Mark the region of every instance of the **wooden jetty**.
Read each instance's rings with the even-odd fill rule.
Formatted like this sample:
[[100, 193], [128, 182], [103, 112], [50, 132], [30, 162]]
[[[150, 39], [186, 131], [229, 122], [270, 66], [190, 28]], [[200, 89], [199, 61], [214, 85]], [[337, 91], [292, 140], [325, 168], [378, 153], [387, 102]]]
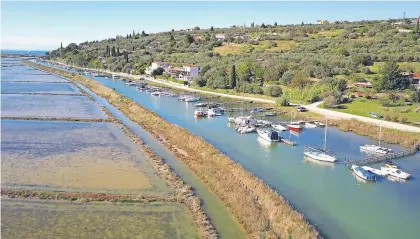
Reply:
[[416, 152], [420, 150], [420, 144], [417, 144], [412, 147], [400, 152], [398, 152], [382, 155], [373, 155], [365, 158], [361, 160], [357, 160], [351, 161], [346, 160], [343, 162], [347, 165], [356, 165], [360, 166], [372, 164], [388, 160], [396, 159], [405, 157], [411, 155], [415, 154]]

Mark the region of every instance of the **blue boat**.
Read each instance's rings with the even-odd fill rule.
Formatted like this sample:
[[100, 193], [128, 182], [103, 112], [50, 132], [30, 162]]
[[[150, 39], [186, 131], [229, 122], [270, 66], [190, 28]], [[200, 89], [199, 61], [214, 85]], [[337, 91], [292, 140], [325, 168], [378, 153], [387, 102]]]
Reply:
[[359, 166], [355, 165], [352, 165], [352, 169], [357, 176], [367, 181], [372, 181], [372, 182], [376, 181], [376, 179], [375, 175]]

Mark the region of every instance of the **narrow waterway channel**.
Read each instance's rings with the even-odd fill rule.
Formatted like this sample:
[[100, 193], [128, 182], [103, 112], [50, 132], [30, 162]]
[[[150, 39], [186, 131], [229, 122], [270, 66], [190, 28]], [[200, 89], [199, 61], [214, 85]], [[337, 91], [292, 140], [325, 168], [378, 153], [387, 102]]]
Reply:
[[97, 102], [105, 107], [127, 127], [135, 133], [145, 144], [147, 146], [164, 159], [167, 164], [181, 177], [184, 182], [193, 187], [193, 189], [197, 196], [202, 200], [204, 209], [213, 223], [221, 238], [245, 238], [245, 233], [237, 221], [232, 216], [224, 205], [222, 201], [217, 198], [214, 194], [210, 192], [197, 176], [184, 164], [178, 160], [176, 158], [171, 152], [162, 145], [147, 132], [138, 125], [129, 119], [121, 112], [113, 106], [109, 104], [106, 100], [98, 96], [82, 85], [78, 83], [75, 83], [81, 88], [92, 96]]
[[[305, 161], [302, 154], [305, 145], [320, 145], [323, 137], [323, 128], [303, 130], [300, 134], [290, 136], [299, 144], [295, 147], [291, 147], [281, 144], [269, 144], [258, 139], [256, 134], [240, 135], [227, 126], [226, 116], [209, 119], [196, 120], [193, 116], [194, 104], [176, 101], [176, 98], [157, 97], [145, 92], [139, 92], [133, 87], [126, 86], [125, 82], [104, 78], [93, 77], [96, 81], [115, 90], [160, 115], [169, 122], [176, 124], [187, 129], [193, 133], [202, 137], [267, 183], [290, 201], [292, 205], [300, 211], [321, 231], [322, 235], [328, 238], [394, 238], [403, 236], [405, 238], [416, 238], [420, 231], [417, 221], [417, 217], [420, 213], [420, 208], [417, 203], [420, 199], [420, 183], [417, 177], [420, 173], [420, 153], [395, 162], [402, 168], [413, 175], [410, 181], [403, 183], [393, 182], [383, 178], [374, 184], [359, 182], [344, 164], [322, 165]], [[328, 132], [328, 149], [341, 160], [348, 159], [359, 159], [364, 156], [359, 150], [360, 145], [369, 143], [375, 144], [374, 140], [351, 133], [342, 132], [332, 127]], [[385, 145], [396, 150], [403, 150], [397, 145]], [[289, 116], [279, 116], [278, 120], [289, 120]], [[283, 133], [287, 138], [289, 133]]]

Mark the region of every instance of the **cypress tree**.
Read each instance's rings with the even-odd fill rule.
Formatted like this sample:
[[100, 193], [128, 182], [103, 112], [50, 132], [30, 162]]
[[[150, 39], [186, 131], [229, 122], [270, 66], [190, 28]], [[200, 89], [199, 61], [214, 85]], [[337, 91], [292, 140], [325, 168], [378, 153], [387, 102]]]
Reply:
[[420, 18], [420, 16], [417, 20], [415, 32], [418, 34], [420, 34], [419, 24]]
[[133, 39], [134, 39], [136, 35], [134, 29], [133, 31], [133, 35], [132, 33]]
[[117, 49], [117, 56], [120, 56], [120, 51], [118, 46]]
[[214, 31], [214, 27], [212, 26], [211, 25], [210, 31]]
[[63, 54], [62, 53], [63, 48], [62, 43], [61, 41], [60, 50], [60, 56], [62, 59]]
[[105, 57], [109, 56], [109, 47], [107, 44], [106, 48], [106, 52]]
[[235, 65], [232, 65], [231, 74], [231, 81], [230, 85], [232, 89], [236, 87], [236, 74]]
[[116, 50], [114, 45], [112, 48], [111, 56], [115, 57], [116, 55]]
[[126, 52], [124, 52], [124, 57], [127, 64], [129, 60], [128, 59], [128, 53]]

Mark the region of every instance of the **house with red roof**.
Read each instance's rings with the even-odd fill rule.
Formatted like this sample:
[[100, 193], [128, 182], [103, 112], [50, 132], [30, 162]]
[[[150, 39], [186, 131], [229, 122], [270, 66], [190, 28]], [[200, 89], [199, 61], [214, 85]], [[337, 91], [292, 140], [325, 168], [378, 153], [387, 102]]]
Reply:
[[413, 85], [416, 89], [420, 90], [420, 73], [411, 73], [409, 76], [412, 87]]

